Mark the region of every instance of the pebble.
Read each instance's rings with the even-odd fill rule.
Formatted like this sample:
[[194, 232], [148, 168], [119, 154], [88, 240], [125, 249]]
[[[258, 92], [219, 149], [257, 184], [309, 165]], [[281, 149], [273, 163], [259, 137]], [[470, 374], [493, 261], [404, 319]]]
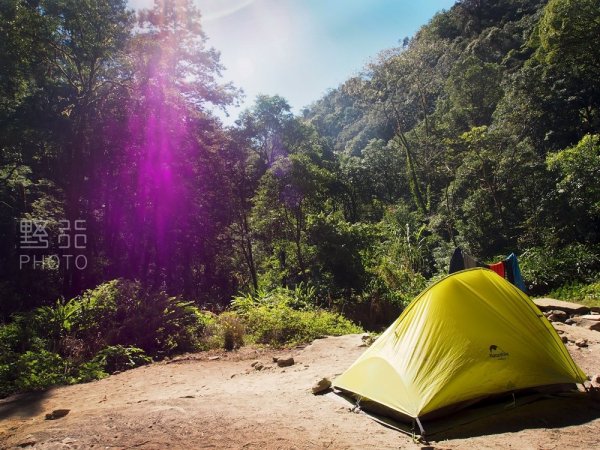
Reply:
[[277, 362], [276, 360], [278, 366], [281, 367], [286, 367], [291, 366], [295, 364], [294, 358], [291, 356], [287, 356], [289, 357], [278, 358]]
[[322, 393], [330, 389], [332, 384], [331, 380], [330, 379], [325, 377], [318, 381], [311, 389], [313, 394], [317, 394]]

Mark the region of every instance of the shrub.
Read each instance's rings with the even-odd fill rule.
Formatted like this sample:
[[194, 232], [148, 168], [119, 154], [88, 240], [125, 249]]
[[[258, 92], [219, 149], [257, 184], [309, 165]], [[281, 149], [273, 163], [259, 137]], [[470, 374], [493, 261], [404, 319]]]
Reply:
[[[59, 300], [53, 305], [40, 307], [28, 314], [14, 316], [10, 324], [0, 326], [0, 396], [5, 396], [17, 390], [41, 389], [55, 384], [88, 381], [101, 378], [117, 370], [124, 370], [152, 361], [146, 354], [160, 358], [174, 353], [198, 350], [202, 347], [210, 324], [215, 321], [214, 315], [202, 312], [194, 305], [163, 293], [143, 290], [140, 283], [124, 280], [114, 280], [102, 284], [69, 301]], [[237, 340], [232, 345], [239, 345]]]
[[314, 287], [305, 285], [301, 283], [293, 289], [279, 287], [271, 290], [260, 289], [255, 292], [237, 296], [232, 301], [232, 306], [235, 311], [243, 315], [260, 306], [273, 307], [284, 305], [297, 310], [306, 310], [314, 307], [314, 301], [315, 291]]
[[250, 338], [256, 343], [280, 346], [291, 345], [308, 342], [316, 338], [328, 335], [338, 335], [361, 332], [362, 329], [340, 315], [311, 306], [307, 299], [299, 298], [295, 291], [280, 288], [270, 292], [260, 292], [255, 296], [249, 295], [236, 297], [232, 303], [233, 310], [243, 319]]
[[218, 318], [218, 323], [221, 330], [223, 343], [223, 348], [229, 351], [239, 348], [244, 344], [245, 327], [241, 318], [234, 313], [230, 312], [223, 312]]
[[27, 351], [20, 356], [16, 363], [17, 374], [16, 383], [16, 387], [21, 390], [41, 390], [53, 385], [67, 383], [67, 366], [65, 361], [57, 354], [44, 350], [38, 351]]
[[569, 301], [580, 303], [590, 306], [600, 306], [600, 281], [596, 281], [595, 283], [589, 284], [579, 283], [581, 282], [568, 283], [550, 292], [549, 296], [559, 299]]
[[57, 300], [54, 306], [41, 306], [34, 310], [33, 315], [33, 325], [37, 334], [47, 340], [51, 351], [57, 352], [60, 345], [61, 340], [71, 332], [74, 326], [74, 321], [79, 311], [81, 305], [77, 298], [66, 301], [62, 299]]
[[142, 289], [140, 282], [119, 279], [110, 281], [84, 293], [78, 300], [80, 307], [73, 327], [77, 336], [85, 341], [89, 347], [88, 352], [91, 356], [104, 346], [133, 346], [141, 348], [148, 354], [159, 358], [180, 352], [199, 350], [201, 344], [199, 340], [207, 324], [207, 318], [193, 303], [183, 301], [175, 297], [171, 297], [163, 292], [153, 292]]
[[[20, 377], [23, 370], [23, 376], [27, 377], [29, 372], [36, 367], [26, 363], [26, 359], [21, 358], [26, 351], [43, 349], [45, 342], [35, 335], [31, 322], [25, 315], [15, 315], [11, 323], [0, 326], [0, 398], [4, 397], [18, 390], [17, 381]], [[32, 359], [31, 353], [27, 358]], [[25, 380], [24, 384], [29, 383]]]
[[89, 370], [99, 369], [110, 374], [134, 368], [143, 365], [148, 364], [152, 362], [152, 358], [148, 357], [142, 349], [135, 347], [126, 347], [119, 345], [107, 347], [99, 352], [92, 360], [92, 364], [85, 367]]
[[95, 359], [96, 360], [89, 361], [82, 364], [78, 367], [77, 374], [76, 378], [74, 378], [73, 383], [83, 383], [104, 378], [109, 375], [105, 368], [103, 361]]
[[299, 311], [286, 306], [270, 307], [261, 306], [256, 308], [246, 315], [245, 319], [249, 332], [256, 343], [278, 346], [292, 345], [309, 342], [317, 338], [329, 335], [339, 335], [362, 332], [362, 329], [338, 314], [319, 309]]
[[14, 364], [0, 363], [0, 398], [3, 398], [15, 392], [16, 388], [15, 379], [15, 373]]
[[598, 250], [581, 244], [577, 243], [562, 248], [542, 247], [531, 248], [521, 255], [520, 262], [523, 278], [532, 294], [544, 294], [567, 283], [582, 283], [586, 284], [594, 281], [600, 269], [600, 256]]

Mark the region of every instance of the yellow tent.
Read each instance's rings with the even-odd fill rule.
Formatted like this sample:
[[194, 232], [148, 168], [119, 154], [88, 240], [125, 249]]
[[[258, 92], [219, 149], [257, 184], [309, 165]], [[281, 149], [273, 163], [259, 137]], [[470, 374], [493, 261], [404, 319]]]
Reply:
[[458, 272], [449, 276], [422, 292], [397, 319], [347, 371], [333, 381], [333, 385], [337, 388], [351, 393], [361, 401], [405, 418], [420, 419], [432, 417], [491, 395], [514, 392], [518, 390], [549, 385], [583, 383], [587, 377], [574, 362], [555, 330], [531, 300], [517, 288], [488, 269], [477, 268]]

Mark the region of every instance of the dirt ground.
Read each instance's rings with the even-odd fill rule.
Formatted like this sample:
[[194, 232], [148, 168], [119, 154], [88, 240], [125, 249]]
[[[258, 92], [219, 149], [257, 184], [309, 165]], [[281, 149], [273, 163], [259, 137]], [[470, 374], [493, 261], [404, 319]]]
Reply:
[[[342, 373], [363, 351], [360, 334], [316, 340], [310, 345], [287, 352], [246, 348], [237, 352], [205, 353], [189, 355], [114, 375], [100, 381], [80, 385], [56, 388], [44, 393], [15, 396], [0, 401], [0, 448], [71, 449], [192, 449], [219, 448], [260, 449], [310, 449], [419, 448], [434, 449], [465, 448], [470, 449], [493, 448], [537, 449], [600, 448], [600, 401], [596, 395], [588, 394], [580, 398], [542, 400], [472, 422], [440, 435], [428, 443], [415, 442], [410, 436], [385, 427], [328, 396], [315, 396], [310, 393], [311, 386], [322, 377]], [[600, 373], [600, 333], [562, 324], [556, 326], [572, 341], [587, 337], [590, 346], [581, 349], [569, 341], [568, 347], [578, 364], [588, 374]], [[271, 358], [288, 353], [294, 356], [296, 364], [286, 368], [276, 367]], [[69, 409], [67, 416], [54, 420], [45, 420], [45, 415], [56, 409]], [[258, 360], [266, 367], [259, 371], [250, 366]]]

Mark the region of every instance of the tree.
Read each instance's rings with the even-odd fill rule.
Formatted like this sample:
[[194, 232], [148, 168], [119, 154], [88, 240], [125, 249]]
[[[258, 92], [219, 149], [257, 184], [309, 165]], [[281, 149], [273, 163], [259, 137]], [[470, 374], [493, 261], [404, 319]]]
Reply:
[[[132, 66], [131, 96], [127, 105], [127, 131], [116, 161], [107, 161], [106, 171], [111, 175], [104, 180], [102, 200], [106, 234], [107, 247], [115, 274], [126, 274], [139, 278], [156, 289], [163, 288], [170, 293], [184, 292], [196, 299], [216, 289], [232, 290], [227, 274], [223, 274], [220, 254], [225, 244], [218, 239], [229, 223], [225, 168], [216, 151], [226, 139], [208, 109], [209, 105], [224, 106], [232, 101], [235, 93], [231, 86], [217, 84], [220, 67], [217, 52], [206, 47], [206, 40], [200, 24], [200, 14], [189, 0], [156, 1], [153, 9], [140, 12], [137, 32], [132, 38], [129, 49]], [[115, 178], [121, 182], [117, 188], [110, 180]]]
[[498, 101], [502, 98], [503, 94], [501, 86], [502, 70], [498, 64], [484, 62], [474, 56], [468, 56], [458, 61], [454, 66], [449, 76], [446, 91], [449, 97], [449, 101], [455, 129], [467, 130], [473, 127], [489, 125], [492, 119], [492, 115], [496, 108]]
[[600, 129], [600, 81], [598, 77], [600, 70], [600, 49], [597, 42], [600, 31], [600, 8], [596, 0], [550, 0], [544, 9], [543, 14], [532, 37], [531, 45], [536, 48], [535, 58], [541, 63], [553, 85], [553, 89], [564, 91], [562, 95], [567, 97], [570, 110], [578, 113], [585, 133], [597, 133]]
[[243, 112], [237, 122], [251, 141], [251, 147], [257, 154], [260, 159], [267, 167], [273, 164], [277, 158], [284, 157], [288, 154], [285, 139], [291, 135], [291, 128], [295, 123], [295, 121], [289, 105], [285, 99], [279, 96], [258, 95], [256, 99], [254, 106], [250, 109]]
[[599, 239], [598, 231], [600, 224], [600, 135], [586, 135], [574, 146], [549, 155], [547, 161], [549, 169], [558, 172], [559, 176], [556, 187], [560, 197], [565, 197], [571, 211], [567, 212], [563, 210], [557, 218], [569, 229], [574, 230], [574, 235], [570, 238], [592, 243], [597, 243]]
[[460, 206], [460, 218], [457, 224], [458, 230], [472, 251], [483, 256], [492, 256], [517, 246], [522, 232], [520, 225], [528, 215], [533, 215], [539, 206], [540, 198], [535, 198], [534, 194], [539, 191], [534, 173], [540, 169], [535, 164], [535, 154], [527, 142], [519, 143], [512, 137], [504, 135], [500, 130], [491, 130], [486, 127], [477, 127], [461, 135], [461, 144], [457, 149], [456, 158], [460, 161], [452, 188]]

